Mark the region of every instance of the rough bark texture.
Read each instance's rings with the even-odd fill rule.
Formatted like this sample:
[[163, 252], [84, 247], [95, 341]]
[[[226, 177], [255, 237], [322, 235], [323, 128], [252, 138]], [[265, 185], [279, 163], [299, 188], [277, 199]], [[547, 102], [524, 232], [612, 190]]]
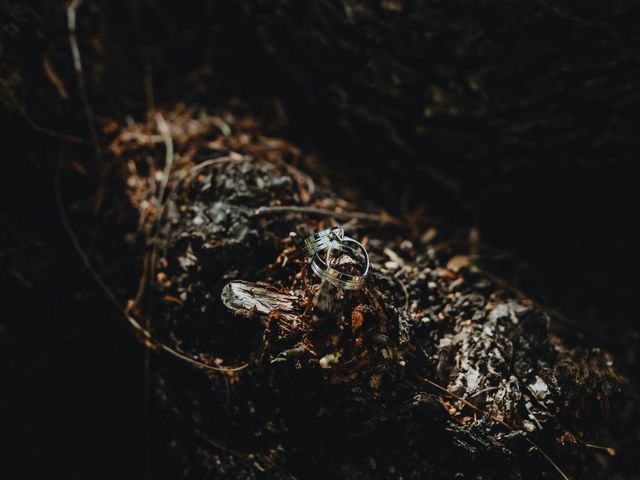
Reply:
[[[130, 198], [140, 214], [140, 232], [148, 239], [149, 280], [144, 303], [139, 299], [129, 306], [138, 317], [146, 316], [156, 340], [214, 368], [231, 370], [207, 373], [170, 356], [157, 364], [156, 390], [169, 416], [174, 417], [173, 440], [190, 471], [239, 478], [311, 478], [537, 478], [560, 475], [544, 455], [550, 455], [562, 470], [578, 478], [605, 478], [615, 469], [604, 454], [587, 447], [587, 443], [619, 444], [612, 434], [621, 426], [612, 406], [620, 404], [622, 383], [606, 354], [598, 350], [566, 347], [552, 331], [550, 317], [525, 299], [517, 299], [475, 269], [467, 257], [454, 256], [448, 247], [410, 239], [405, 229], [380, 216], [380, 221], [350, 220], [344, 228], [367, 245], [374, 267], [366, 289], [347, 293], [316, 281], [293, 240], [335, 223], [334, 217], [359, 208], [325, 187], [316, 189], [312, 180], [294, 166], [305, 160], [298, 149], [281, 140], [263, 137], [250, 119], [230, 116], [193, 118], [189, 110], [166, 116], [175, 150], [170, 169], [146, 160], [164, 156], [154, 121], [121, 129], [111, 145], [119, 163], [125, 161]], [[300, 207], [327, 209], [321, 216], [302, 213]]]

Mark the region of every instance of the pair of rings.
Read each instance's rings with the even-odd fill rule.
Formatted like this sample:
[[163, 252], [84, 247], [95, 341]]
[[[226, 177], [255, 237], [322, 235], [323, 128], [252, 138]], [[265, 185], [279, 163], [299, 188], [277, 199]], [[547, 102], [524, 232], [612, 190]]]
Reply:
[[[338, 227], [324, 230], [308, 237], [304, 240], [302, 251], [308, 256], [312, 258], [311, 269], [319, 278], [327, 280], [334, 286], [347, 290], [357, 290], [363, 287], [371, 268], [369, 257], [365, 247], [355, 239], [345, 236], [343, 228]], [[359, 274], [348, 273], [335, 268], [332, 264], [335, 251], [349, 257], [358, 263], [361, 271]]]

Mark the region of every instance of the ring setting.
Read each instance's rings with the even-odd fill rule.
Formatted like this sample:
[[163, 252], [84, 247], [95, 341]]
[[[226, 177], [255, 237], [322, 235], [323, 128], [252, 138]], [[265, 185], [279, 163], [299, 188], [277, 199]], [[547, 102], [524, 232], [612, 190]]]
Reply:
[[317, 253], [328, 250], [335, 242], [342, 241], [344, 238], [344, 229], [341, 227], [336, 227], [323, 230], [306, 238], [303, 243], [302, 250], [307, 256], [312, 257]]

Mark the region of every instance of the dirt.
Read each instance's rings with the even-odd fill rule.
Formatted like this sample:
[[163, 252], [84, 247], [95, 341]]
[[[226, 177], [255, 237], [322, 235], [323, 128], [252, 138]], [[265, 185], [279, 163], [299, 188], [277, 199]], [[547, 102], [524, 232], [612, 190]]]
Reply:
[[[149, 114], [147, 122], [114, 128], [110, 152], [127, 185], [130, 201], [139, 216], [137, 235], [146, 242], [144, 287], [129, 304], [129, 313], [148, 330], [147, 343], [159, 353], [153, 364], [154, 387], [176, 456], [182, 458], [186, 472], [233, 478], [501, 478], [606, 478], [629, 467], [613, 453], [633, 449], [634, 434], [621, 426], [638, 415], [625, 382], [615, 371], [612, 356], [599, 349], [570, 346], [560, 337], [549, 314], [480, 270], [472, 257], [453, 250], [454, 241], [420, 231], [372, 206], [367, 198], [344, 199], [332, 190], [330, 178], [303, 173], [313, 159], [285, 140], [264, 137], [255, 118], [223, 111], [213, 115], [194, 109], [182, 108], [172, 112]], [[345, 292], [316, 280], [298, 246], [299, 238], [338, 224], [367, 247], [374, 267], [367, 285], [361, 291]]]

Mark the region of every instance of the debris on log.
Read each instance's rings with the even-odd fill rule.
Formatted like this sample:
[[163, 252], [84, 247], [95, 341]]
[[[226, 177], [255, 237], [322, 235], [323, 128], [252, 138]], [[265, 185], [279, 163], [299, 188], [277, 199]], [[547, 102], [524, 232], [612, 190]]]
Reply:
[[[478, 478], [489, 479], [602, 478], [611, 457], [593, 446], [603, 444], [612, 449], [625, 440], [613, 437], [620, 420], [612, 407], [624, 397], [624, 382], [612, 368], [612, 359], [602, 350], [566, 346], [556, 334], [548, 314], [495, 283], [475, 267], [471, 258], [454, 254], [446, 243], [433, 244], [433, 235], [417, 236], [381, 212], [362, 212], [357, 198], [348, 202], [330, 189], [328, 178], [311, 178], [304, 173], [305, 155], [285, 140], [264, 137], [252, 117], [223, 113], [216, 117], [185, 109], [148, 116], [148, 121], [119, 128], [110, 149], [123, 170], [131, 203], [139, 213], [138, 233], [147, 241], [147, 285], [130, 312], [145, 319], [152, 336], [206, 365], [247, 367], [219, 373], [200, 371], [173, 358], [159, 358], [154, 369], [157, 395], [165, 409], [177, 455], [183, 457], [190, 472], [238, 478]], [[368, 248], [373, 268], [365, 289], [344, 292], [313, 277], [295, 240], [340, 223], [348, 233]]]

